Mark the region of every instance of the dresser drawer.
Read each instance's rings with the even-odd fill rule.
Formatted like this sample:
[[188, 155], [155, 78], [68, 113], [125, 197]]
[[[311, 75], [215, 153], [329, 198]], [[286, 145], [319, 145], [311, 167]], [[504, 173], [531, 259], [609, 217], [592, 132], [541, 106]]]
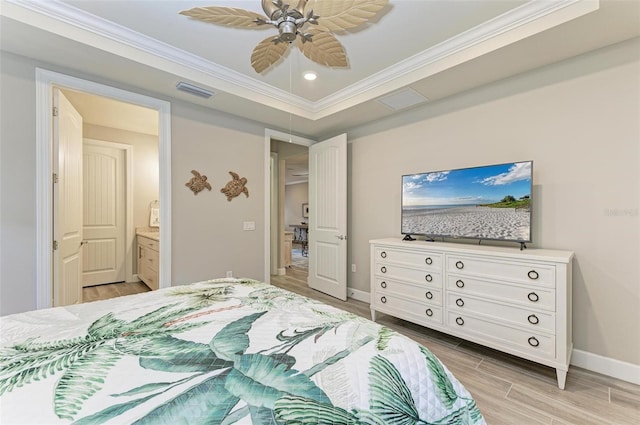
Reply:
[[[491, 340], [496, 341], [503, 347], [509, 349], [514, 349], [531, 355], [549, 358], [555, 358], [555, 337], [548, 335], [528, 331], [500, 324], [467, 314], [461, 314], [449, 311], [447, 317], [447, 326], [459, 332], [477, 336], [484, 340]], [[489, 345], [495, 348], [501, 348], [494, 345]]]
[[555, 314], [551, 313], [498, 303], [492, 302], [487, 300], [447, 291], [447, 307], [448, 311], [458, 314], [464, 314], [468, 312], [493, 317], [495, 321], [509, 323], [535, 332], [536, 331], [555, 333]]
[[380, 248], [376, 248], [375, 261], [379, 262], [410, 266], [415, 268], [430, 269], [440, 271], [442, 267], [442, 255], [441, 253], [401, 251], [392, 249]]
[[441, 274], [435, 271], [414, 269], [392, 264], [377, 262], [375, 265], [375, 272], [376, 276], [384, 278], [409, 281], [418, 284], [424, 284], [433, 286], [441, 289], [443, 285]]
[[140, 246], [143, 246], [156, 251], [159, 251], [159, 242], [139, 235], [137, 237], [137, 241]]
[[501, 281], [491, 281], [478, 278], [455, 274], [447, 274], [446, 289], [465, 294], [473, 294], [488, 298], [512, 302], [528, 308], [544, 309], [550, 311], [555, 311], [555, 292], [553, 289], [534, 285], [519, 285]]
[[555, 266], [545, 265], [537, 263], [520, 262], [505, 260], [498, 260], [485, 257], [481, 258], [471, 257], [460, 255], [451, 254], [446, 256], [446, 270], [448, 273], [470, 275], [504, 280], [521, 283], [551, 287], [555, 287]]
[[376, 280], [375, 293], [378, 297], [382, 295], [387, 295], [389, 294], [412, 298], [418, 301], [425, 301], [431, 304], [442, 306], [442, 293], [440, 289], [436, 289], [426, 285], [421, 285], [409, 284], [388, 279], [381, 278], [377, 277]]
[[419, 324], [442, 323], [442, 310], [439, 306], [426, 302], [413, 301], [392, 295], [376, 293], [373, 299], [373, 305], [375, 310], [391, 314], [397, 317], [403, 318]]

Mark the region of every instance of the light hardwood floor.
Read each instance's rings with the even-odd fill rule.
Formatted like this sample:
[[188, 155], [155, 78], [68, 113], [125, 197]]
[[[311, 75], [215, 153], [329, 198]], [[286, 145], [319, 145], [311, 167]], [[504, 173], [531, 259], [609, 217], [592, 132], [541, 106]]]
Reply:
[[[640, 425], [640, 386], [635, 385], [575, 367], [570, 367], [565, 390], [560, 390], [557, 386], [555, 370], [416, 325], [378, 312], [376, 322], [398, 331], [429, 348], [469, 390], [476, 401], [488, 424], [493, 425], [565, 425], [569, 424], [584, 425], [595, 424]], [[370, 319], [369, 304], [351, 299], [343, 302], [311, 289], [306, 284], [306, 270], [299, 270], [287, 269], [287, 276], [271, 276], [272, 284]]]
[[[569, 425], [640, 425], [640, 386], [632, 384], [574, 367], [570, 367], [565, 390], [558, 389], [554, 369], [542, 366], [395, 318], [379, 313], [377, 322], [401, 333], [428, 347], [470, 391], [489, 425]], [[351, 299], [343, 302], [311, 289], [306, 284], [307, 270], [293, 267], [288, 269], [286, 276], [271, 276], [271, 284], [323, 302], [370, 319], [369, 304]], [[141, 283], [103, 285], [83, 289], [83, 302], [149, 291], [145, 284]]]

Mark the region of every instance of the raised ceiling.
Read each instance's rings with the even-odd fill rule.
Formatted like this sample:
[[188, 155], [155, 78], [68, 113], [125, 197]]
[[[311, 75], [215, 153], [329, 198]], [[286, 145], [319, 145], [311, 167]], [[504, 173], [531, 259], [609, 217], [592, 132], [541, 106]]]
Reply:
[[[357, 31], [336, 36], [347, 50], [349, 69], [330, 69], [311, 62], [294, 49], [275, 67], [263, 74], [258, 74], [251, 68], [250, 57], [253, 47], [273, 31], [273, 27], [257, 30], [222, 27], [193, 20], [177, 13], [182, 10], [207, 5], [238, 7], [261, 12], [260, 1], [77, 1], [73, 0], [37, 2], [18, 0], [2, 0], [0, 12], [1, 49], [121, 84], [126, 88], [140, 88], [149, 92], [180, 99], [265, 123], [269, 127], [313, 138], [323, 138], [399, 112], [378, 101], [388, 95], [405, 99], [405, 88], [428, 104], [456, 93], [640, 35], [640, 1], [582, 0], [507, 1], [393, 0], [373, 21]], [[216, 92], [208, 101], [175, 91], [175, 83], [183, 80]], [[302, 72], [314, 69], [319, 78], [312, 82], [303, 80]]]

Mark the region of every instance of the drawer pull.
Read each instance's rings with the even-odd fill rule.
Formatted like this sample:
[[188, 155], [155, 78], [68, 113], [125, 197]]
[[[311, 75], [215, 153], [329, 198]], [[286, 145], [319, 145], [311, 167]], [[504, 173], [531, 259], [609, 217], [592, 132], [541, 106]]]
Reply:
[[380, 254], [380, 255], [382, 258], [386, 258], [387, 257], [387, 253], [384, 251], [383, 250]]
[[381, 269], [380, 269], [382, 273], [386, 273], [387, 271], [387, 270], [385, 266], [382, 266]]
[[456, 305], [460, 307], [463, 307], [464, 306], [464, 302], [463, 299], [459, 298], [456, 301]]
[[539, 323], [539, 319], [536, 315], [532, 314], [528, 316], [528, 320], [530, 324], [536, 325]]
[[433, 311], [429, 308], [425, 310], [425, 314], [430, 317], [433, 316]]
[[433, 294], [429, 291], [428, 290], [425, 294], [426, 298], [430, 300], [433, 299]]
[[433, 279], [432, 275], [428, 274], [425, 276], [425, 280], [428, 282], [432, 282], [433, 280]]
[[463, 288], [465, 284], [464, 283], [462, 280], [457, 280], [456, 283], [455, 283], [458, 288]]
[[382, 281], [380, 285], [381, 285], [382, 288], [386, 288], [387, 287], [387, 283], [384, 281]]
[[425, 259], [425, 263], [428, 265], [432, 265], [433, 261], [431, 257], [428, 257]]
[[455, 264], [456, 268], [461, 270], [462, 269], [464, 268], [464, 263], [461, 261], [457, 261]]
[[528, 343], [533, 347], [538, 347], [540, 343], [539, 342], [536, 337], [532, 337], [528, 338]]
[[535, 302], [539, 301], [539, 296], [534, 292], [532, 292], [528, 294], [527, 297], [530, 301]]
[[460, 326], [464, 325], [464, 319], [461, 317], [457, 317], [455, 320], [458, 325]]
[[382, 298], [380, 299], [382, 303], [386, 303], [387, 302], [386, 297], [382, 296], [384, 297], [380, 297]]
[[528, 277], [533, 280], [537, 280], [539, 278], [539, 274], [534, 270], [532, 270], [528, 272]]

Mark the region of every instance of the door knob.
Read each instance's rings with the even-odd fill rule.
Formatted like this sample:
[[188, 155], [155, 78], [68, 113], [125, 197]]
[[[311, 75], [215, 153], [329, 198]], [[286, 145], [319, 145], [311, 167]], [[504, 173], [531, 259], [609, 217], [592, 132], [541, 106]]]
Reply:
[[336, 237], [341, 240], [345, 240], [348, 238], [344, 235], [337, 235]]

